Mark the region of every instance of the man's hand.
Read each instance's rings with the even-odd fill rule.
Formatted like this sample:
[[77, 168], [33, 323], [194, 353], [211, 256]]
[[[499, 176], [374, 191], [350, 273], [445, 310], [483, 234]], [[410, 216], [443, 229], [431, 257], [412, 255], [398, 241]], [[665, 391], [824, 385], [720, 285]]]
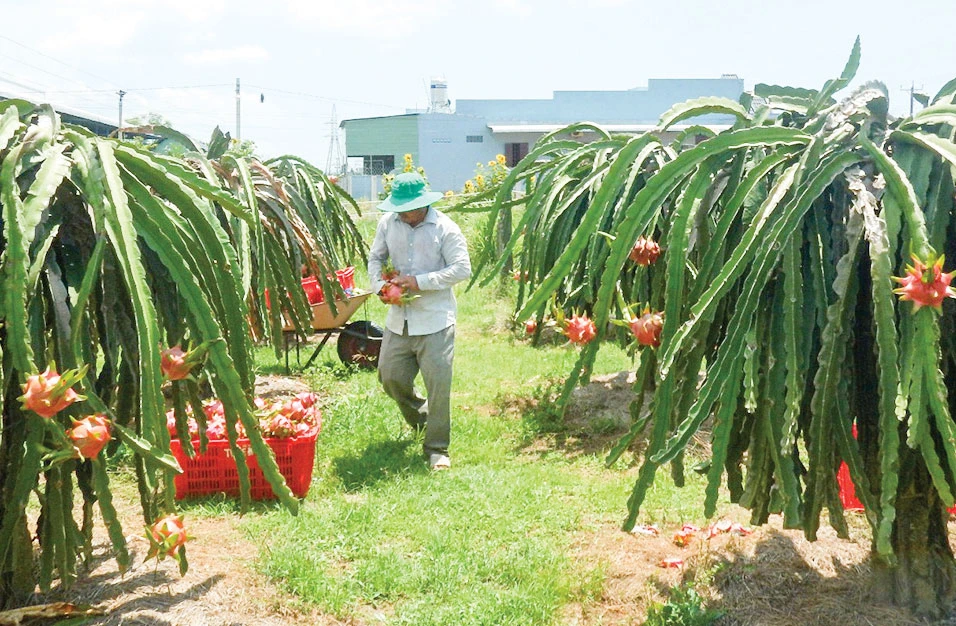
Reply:
[[407, 275], [401, 275], [389, 281], [410, 292], [419, 291], [419, 287], [415, 276]]

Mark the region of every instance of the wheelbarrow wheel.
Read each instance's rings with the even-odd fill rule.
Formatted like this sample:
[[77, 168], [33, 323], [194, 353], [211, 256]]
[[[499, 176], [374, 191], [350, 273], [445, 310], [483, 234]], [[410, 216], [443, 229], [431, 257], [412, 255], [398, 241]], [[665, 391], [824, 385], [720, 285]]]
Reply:
[[356, 365], [366, 369], [376, 369], [383, 336], [383, 329], [370, 321], [363, 320], [346, 324], [339, 333], [337, 344], [338, 356], [343, 363]]

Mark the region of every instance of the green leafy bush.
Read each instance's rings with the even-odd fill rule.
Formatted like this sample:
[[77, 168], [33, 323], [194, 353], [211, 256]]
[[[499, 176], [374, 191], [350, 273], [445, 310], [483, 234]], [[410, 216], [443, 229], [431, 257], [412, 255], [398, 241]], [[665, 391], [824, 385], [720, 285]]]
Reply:
[[723, 612], [705, 608], [703, 599], [691, 585], [680, 585], [671, 588], [669, 597], [665, 603], [653, 603], [649, 608], [645, 626], [709, 626], [722, 616]]

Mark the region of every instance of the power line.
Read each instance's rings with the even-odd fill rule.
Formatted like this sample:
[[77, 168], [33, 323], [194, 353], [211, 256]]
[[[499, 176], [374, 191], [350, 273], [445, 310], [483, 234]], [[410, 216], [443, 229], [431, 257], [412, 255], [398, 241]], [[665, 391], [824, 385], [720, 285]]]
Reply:
[[334, 98], [303, 92], [292, 91], [279, 89], [258, 85], [247, 85], [252, 88], [277, 93], [315, 99], [334, 103], [339, 102], [379, 107], [393, 109], [403, 109], [403, 107], [393, 105], [363, 101], [340, 98]]
[[77, 67], [42, 52], [13, 39], [3, 35], [0, 35], [0, 39], [2, 39], [10, 42], [34, 53], [54, 61], [72, 69], [82, 72], [88, 75], [111, 84], [110, 80], [88, 71], [82, 68]]
[[[170, 86], [146, 87], [131, 87], [125, 88], [125, 91], [130, 92], [168, 90], [179, 90], [218, 87], [227, 87], [231, 85], [225, 83], [217, 84], [190, 85]], [[99, 93], [115, 93], [116, 89], [88, 89], [86, 90], [45, 90], [46, 93], [55, 94]]]
[[39, 71], [54, 77], [72, 82], [80, 82], [75, 79], [57, 74], [35, 65], [29, 63], [18, 58], [3, 54], [0, 54], [0, 57], [11, 59], [25, 66], [34, 70]]

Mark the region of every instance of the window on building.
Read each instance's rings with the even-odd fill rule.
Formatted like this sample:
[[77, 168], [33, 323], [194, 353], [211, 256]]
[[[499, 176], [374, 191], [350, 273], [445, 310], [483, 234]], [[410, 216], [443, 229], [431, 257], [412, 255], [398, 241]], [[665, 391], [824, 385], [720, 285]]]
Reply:
[[368, 175], [383, 175], [394, 169], [395, 165], [394, 155], [367, 155], [363, 157], [363, 174]]
[[505, 143], [505, 151], [506, 163], [508, 167], [514, 167], [528, 154], [529, 148], [528, 143]]
[[483, 135], [466, 135], [466, 143], [483, 143]]

